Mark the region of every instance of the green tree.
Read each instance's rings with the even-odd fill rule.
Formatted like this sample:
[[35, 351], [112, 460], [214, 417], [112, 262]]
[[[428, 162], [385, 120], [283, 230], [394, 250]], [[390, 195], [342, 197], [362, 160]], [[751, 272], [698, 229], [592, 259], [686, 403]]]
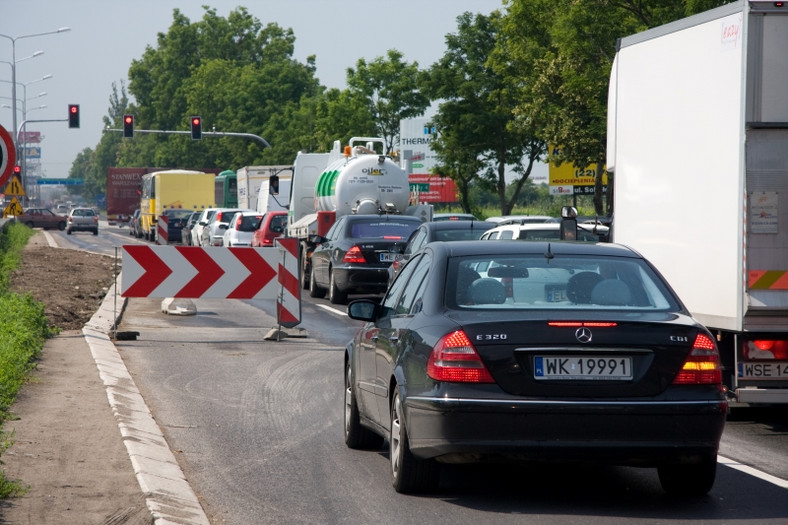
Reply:
[[[530, 174], [536, 161], [545, 151], [545, 143], [525, 126], [516, 127], [512, 126], [515, 99], [511, 98], [505, 70], [493, 68], [491, 57], [499, 38], [502, 18], [497, 10], [488, 16], [466, 12], [458, 17], [458, 32], [446, 36], [447, 53], [430, 68], [423, 82], [424, 88], [431, 98], [441, 102], [433, 123], [438, 131], [433, 147], [447, 175], [457, 182], [462, 202], [468, 202], [467, 190], [471, 183], [470, 167], [481, 169], [481, 185], [490, 188], [496, 193], [502, 215], [508, 215], [517, 200], [520, 190]], [[506, 194], [507, 183], [505, 178], [507, 166], [511, 166], [516, 176], [511, 196]]]
[[[533, 131], [547, 142], [560, 147], [561, 154], [557, 162], [567, 162], [583, 167], [594, 164], [601, 168], [605, 163], [606, 143], [607, 90], [617, 39], [729, 2], [722, 0], [667, 0], [660, 2], [645, 2], [641, 0], [581, 0], [559, 3], [542, 0], [507, 0], [508, 11], [503, 20], [501, 31], [506, 36], [498, 41], [506, 44], [497, 48], [495, 56], [496, 70], [507, 70], [510, 89], [518, 100], [514, 109], [516, 116], [515, 126]], [[602, 199], [602, 169], [597, 170], [596, 191], [594, 197], [595, 213], [612, 213], [612, 180], [609, 181], [606, 211]]]
[[402, 60], [403, 54], [396, 50], [389, 50], [386, 58], [379, 57], [368, 63], [363, 59], [358, 59], [355, 69], [348, 67], [346, 77], [350, 97], [357, 97], [366, 105], [379, 134], [384, 140], [387, 154], [392, 152], [399, 136], [400, 120], [414, 117], [421, 116], [430, 104], [430, 99], [419, 90], [420, 74], [417, 62], [408, 64]]
[[[133, 61], [129, 71], [129, 90], [136, 100], [137, 116], [135, 123], [147, 129], [188, 131], [190, 115], [201, 115], [204, 133], [202, 141], [192, 141], [188, 135], [148, 134], [133, 138], [136, 144], [120, 157], [131, 165], [196, 168], [220, 167], [235, 169], [243, 165], [284, 163], [293, 161], [294, 151], [279, 146], [269, 138], [279, 134], [282, 114], [295, 115], [302, 99], [319, 96], [321, 88], [315, 76], [314, 57], [309, 57], [305, 65], [293, 59], [295, 37], [291, 29], [284, 29], [273, 22], [265, 26], [240, 6], [225, 19], [216, 15], [215, 10], [206, 7], [202, 21], [192, 23], [176, 9], [168, 33], [158, 35], [156, 48], [148, 47], [141, 58]], [[210, 130], [220, 132], [251, 133], [266, 139], [273, 147], [265, 148], [258, 142], [236, 137], [209, 137]], [[292, 122], [288, 127], [294, 133], [298, 133]]]

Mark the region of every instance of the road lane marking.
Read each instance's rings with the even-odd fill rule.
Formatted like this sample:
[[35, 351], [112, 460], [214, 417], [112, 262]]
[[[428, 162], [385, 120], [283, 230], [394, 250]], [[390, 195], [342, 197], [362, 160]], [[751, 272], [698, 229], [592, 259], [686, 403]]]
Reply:
[[343, 312], [327, 305], [321, 304], [319, 304], [315, 305], [337, 315], [347, 316], [346, 312]]
[[734, 460], [718, 455], [718, 463], [735, 469], [778, 486], [785, 489], [788, 489], [788, 481], [778, 477], [769, 474], [747, 465], [745, 465]]

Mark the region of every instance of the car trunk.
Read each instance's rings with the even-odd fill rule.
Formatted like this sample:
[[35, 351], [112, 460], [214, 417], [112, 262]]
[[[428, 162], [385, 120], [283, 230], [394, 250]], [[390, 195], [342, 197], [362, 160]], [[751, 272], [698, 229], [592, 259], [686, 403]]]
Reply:
[[687, 358], [698, 330], [684, 324], [670, 324], [641, 321], [617, 321], [614, 326], [549, 326], [546, 320], [534, 321], [506, 321], [490, 324], [467, 324], [464, 328], [496, 382], [505, 391], [513, 395], [530, 396], [601, 398], [657, 396], [669, 386]]

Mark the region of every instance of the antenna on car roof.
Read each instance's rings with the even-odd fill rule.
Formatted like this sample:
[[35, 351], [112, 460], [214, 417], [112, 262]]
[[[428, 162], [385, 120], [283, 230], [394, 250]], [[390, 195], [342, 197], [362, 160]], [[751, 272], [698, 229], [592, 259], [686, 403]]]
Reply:
[[550, 259], [554, 258], [554, 255], [551, 250], [551, 243], [548, 243], [547, 252], [545, 253], [545, 257], [546, 259]]

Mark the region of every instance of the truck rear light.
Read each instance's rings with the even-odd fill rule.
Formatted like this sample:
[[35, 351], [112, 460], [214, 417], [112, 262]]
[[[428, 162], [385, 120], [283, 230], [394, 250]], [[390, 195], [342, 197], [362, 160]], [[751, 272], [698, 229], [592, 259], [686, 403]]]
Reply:
[[473, 383], [494, 383], [493, 379], [476, 350], [463, 330], [459, 330], [443, 336], [434, 347], [429, 357], [427, 365], [427, 375], [437, 381]]
[[743, 356], [745, 360], [760, 360], [764, 359], [773, 360], [788, 360], [788, 341], [779, 339], [758, 339], [754, 340], [744, 341], [743, 345]]
[[342, 260], [346, 263], [366, 263], [366, 259], [364, 258], [363, 254], [358, 246], [354, 244], [345, 254]]
[[721, 384], [722, 378], [722, 373], [720, 365], [720, 358], [716, 344], [711, 338], [704, 334], [698, 334], [689, 355], [686, 360], [681, 369], [674, 379], [673, 384], [690, 384], [694, 385], [703, 384]]

